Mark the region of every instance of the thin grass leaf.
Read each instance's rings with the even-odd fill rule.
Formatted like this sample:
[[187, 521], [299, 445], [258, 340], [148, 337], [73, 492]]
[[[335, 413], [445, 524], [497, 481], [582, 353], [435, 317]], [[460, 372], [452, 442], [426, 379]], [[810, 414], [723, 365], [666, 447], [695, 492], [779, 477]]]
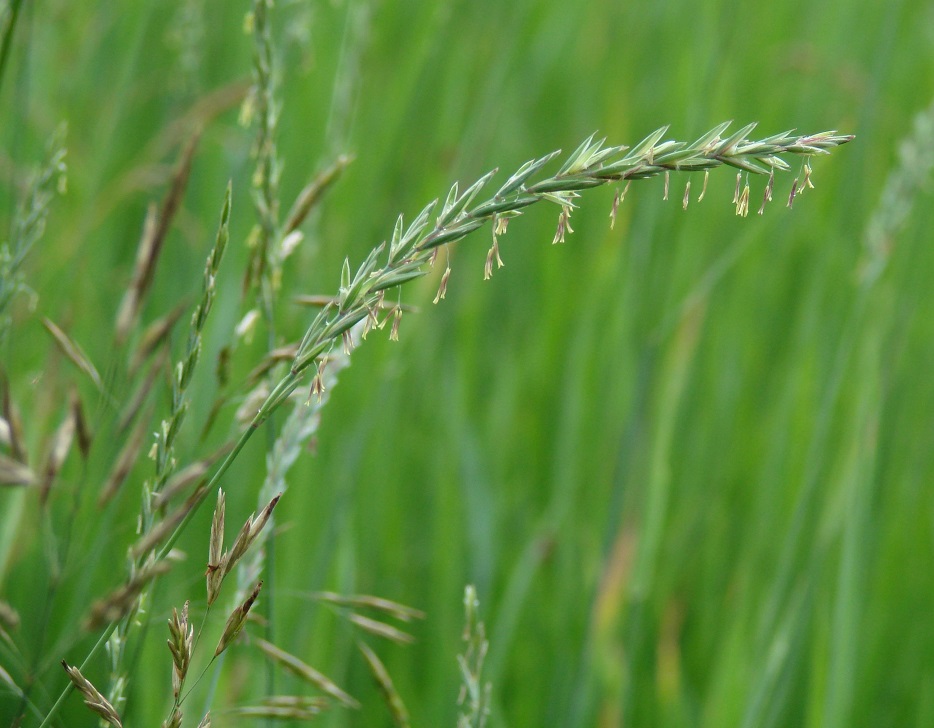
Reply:
[[300, 226], [311, 211], [320, 201], [328, 190], [335, 184], [346, 169], [355, 159], [350, 155], [340, 155], [332, 164], [319, 174], [301, 190], [290, 210], [283, 226], [283, 237], [288, 235], [294, 231]]
[[[427, 270], [421, 267], [421, 263], [417, 261], [412, 261], [408, 270], [400, 270], [390, 275], [382, 276], [380, 280], [371, 287], [371, 292], [375, 293], [400, 286], [408, 282], [427, 275]], [[404, 306], [399, 306], [400, 310], [407, 310]]]

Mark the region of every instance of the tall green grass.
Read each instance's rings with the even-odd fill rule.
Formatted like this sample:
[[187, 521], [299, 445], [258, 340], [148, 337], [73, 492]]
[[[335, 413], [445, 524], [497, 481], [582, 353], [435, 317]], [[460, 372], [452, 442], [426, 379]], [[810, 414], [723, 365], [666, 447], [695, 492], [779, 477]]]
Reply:
[[[632, 143], [666, 122], [675, 138], [692, 138], [725, 118], [759, 120], [762, 133], [836, 128], [857, 133], [858, 142], [813, 163], [815, 185], [788, 210], [778, 198], [761, 216], [735, 217], [731, 174], [712, 174], [705, 200], [681, 210], [682, 179], [663, 202], [661, 179], [633, 184], [610, 231], [611, 190], [593, 190], [581, 201], [567, 245], [550, 247], [556, 215], [534, 207], [500, 241], [505, 268], [483, 281], [486, 240], [472, 239], [450, 252], [453, 272], [444, 303], [431, 307], [442, 268], [407, 289], [399, 344], [374, 336], [353, 353], [323, 412], [313, 451], [297, 460], [276, 513], [273, 613], [275, 640], [361, 700], [362, 711], [330, 711], [318, 719], [331, 726], [393, 724], [341, 609], [312, 598], [317, 591], [380, 595], [425, 611], [413, 645], [374, 644], [416, 725], [457, 725], [464, 584], [476, 584], [490, 647], [482, 677], [492, 683], [491, 725], [637, 726], [926, 726], [934, 719], [934, 584], [931, 577], [932, 361], [929, 128], [914, 119], [934, 98], [930, 8], [925, 3], [787, 3], [765, 9], [731, 4], [390, 3], [345, 3], [278, 2], [270, 17], [281, 70], [280, 191], [286, 206], [313, 175], [344, 152], [356, 158], [305, 225], [306, 240], [283, 268], [284, 292], [333, 294], [345, 255], [355, 262], [455, 179], [469, 182], [497, 164], [503, 171], [599, 129], [613, 141]], [[71, 453], [58, 483], [79, 498], [56, 501], [57, 524], [72, 523], [60, 582], [50, 568], [66, 537], [44, 523], [35, 495], [19, 488], [0, 491], [0, 596], [22, 619], [0, 652], [0, 667], [12, 675], [36, 674], [32, 700], [46, 711], [66, 683], [58, 661], [80, 662], [97, 637], [79, 628], [91, 602], [122, 583], [148, 462], [144, 457], [103, 515], [94, 504], [121, 442], [113, 413], [133, 392], [111, 350], [116, 303], [128, 287], [147, 204], [162, 199], [194, 122], [204, 127], [182, 205], [167, 240], [142, 320], [149, 323], [182, 302], [189, 305], [170, 342], [174, 360], [181, 358], [227, 180], [234, 179], [229, 243], [177, 453], [181, 465], [210, 453], [232, 435], [230, 404], [203, 443], [200, 434], [219, 390], [213, 368], [243, 310], [241, 283], [254, 216], [249, 200], [253, 132], [237, 124], [239, 102], [252, 68], [252, 40], [241, 28], [249, 3], [187, 0], [159, 5], [46, 3], [21, 7], [0, 93], [4, 221], [12, 220], [17, 187], [60, 121], [68, 121], [68, 191], [52, 201], [46, 231], [25, 261], [25, 280], [38, 297], [19, 296], [1, 360], [22, 415], [30, 463], [39, 463], [63, 416], [68, 382], [76, 380], [97, 439], [89, 463]], [[157, 724], [171, 706], [171, 664], [163, 621], [187, 598], [200, 603], [211, 514], [204, 509], [176, 543], [189, 557], [159, 582], [147, 609], [153, 624], [130, 647], [125, 724]], [[266, 694], [267, 672], [255, 648], [233, 646], [215, 692], [216, 722], [234, 722], [222, 710]], [[257, 436], [226, 477], [228, 539], [253, 510], [266, 474], [265, 443]], [[88, 353], [107, 383], [103, 395], [62, 356], [41, 324], [42, 315], [60, 324]], [[230, 380], [240, 382], [268, 349], [262, 327], [252, 341], [238, 343]], [[276, 310], [279, 341], [299, 338], [313, 315], [282, 300]], [[58, 716], [62, 725], [92, 725], [94, 718], [73, 695]], [[0, 680], [0, 718], [15, 715], [20, 699]], [[196, 725], [213, 672], [200, 683], [186, 725]], [[83, 672], [103, 690], [110, 665], [98, 658]], [[296, 678], [277, 670], [276, 691], [297, 691]], [[171, 407], [163, 394], [152, 402], [157, 423]], [[216, 637], [227, 618], [219, 610], [208, 623]], [[914, 132], [919, 142], [899, 157], [899, 144]]]

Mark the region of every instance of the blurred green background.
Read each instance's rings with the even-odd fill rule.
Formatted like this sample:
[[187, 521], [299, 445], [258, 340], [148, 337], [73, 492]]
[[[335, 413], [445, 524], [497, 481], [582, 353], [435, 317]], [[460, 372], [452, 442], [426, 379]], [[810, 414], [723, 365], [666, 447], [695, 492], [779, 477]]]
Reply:
[[[684, 178], [673, 177], [671, 201], [662, 201], [662, 180], [634, 182], [610, 231], [610, 188], [584, 193], [568, 243], [551, 247], [558, 210], [535, 205], [500, 240], [505, 269], [481, 279], [490, 232], [481, 230], [449, 252], [453, 272], [446, 300], [432, 307], [437, 274], [406, 288], [403, 300], [421, 309], [403, 319], [399, 344], [371, 335], [335, 388], [311, 454], [298, 461], [278, 513], [274, 613], [279, 641], [363, 700], [363, 711], [322, 715], [324, 726], [392, 724], [346, 627], [306, 595], [321, 589], [380, 595], [425, 610], [413, 646], [378, 646], [416, 726], [456, 725], [464, 584], [476, 583], [491, 645], [485, 675], [493, 684], [492, 726], [934, 726], [934, 290], [930, 177], [876, 213], [914, 116], [934, 99], [934, 4], [927, 2], [656, 2], [396, 2], [279, 0], [271, 15], [281, 78], [282, 196], [286, 207], [311, 175], [344, 151], [356, 160], [306, 227], [306, 241], [285, 268], [286, 293], [335, 293], [345, 255], [354, 265], [391, 232], [395, 219], [498, 166], [504, 175], [532, 156], [574, 147], [596, 128], [612, 143], [634, 143], [665, 123], [672, 138], [690, 141], [723, 120], [759, 121], [762, 136], [790, 129], [855, 133], [857, 141], [813, 162], [815, 186], [788, 210], [784, 203], [799, 163], [776, 180], [776, 199], [762, 215], [734, 216], [732, 172], [713, 172], [705, 201], [680, 209]], [[172, 127], [211, 93], [249, 79], [252, 53], [243, 0], [88, 3], [25, 2], [0, 93], [4, 219], [10, 219], [13, 180], [41, 156], [42, 144], [60, 120], [68, 123], [69, 192], [54, 202], [45, 237], [28, 260], [27, 279], [38, 295], [34, 312], [22, 305], [3, 357], [34, 453], [58, 422], [64, 382], [73, 376], [38, 321], [43, 314], [64, 326], [105, 371], [116, 306], [129, 281], [146, 205], [161, 198], [185, 132]], [[233, 179], [232, 241], [179, 455], [185, 463], [210, 451], [197, 437], [215, 395], [213, 361], [241, 312], [240, 286], [250, 226], [251, 131], [237, 124], [237, 103], [230, 102], [205, 129], [181, 212], [169, 238], [146, 316], [152, 320], [198, 289], [227, 179]], [[86, 600], [119, 583], [125, 547], [131, 540], [145, 462], [105, 520], [75, 526], [88, 558], [71, 564], [80, 580], [51, 626], [37, 625], [30, 612], [45, 594], [35, 572], [43, 562], [32, 506], [0, 492], [4, 527], [22, 547], [2, 575], [0, 595], [24, 617], [17, 640], [28, 649], [45, 629], [42, 706], [65, 684], [57, 660], [81, 661], [94, 636], [68, 641]], [[172, 604], [200, 600], [210, 512], [203, 512], [180, 544], [190, 555], [159, 588], [150, 637], [134, 676], [126, 724], [151, 726], [163, 718], [171, 690], [163, 624]], [[265, 466], [257, 437], [226, 479], [229, 531], [253, 509]], [[858, 278], [871, 218], [908, 204], [906, 223], [886, 233], [885, 272], [870, 284]], [[263, 667], [239, 647], [217, 704], [263, 693]], [[298, 338], [310, 319], [308, 310], [282, 305], [282, 338]], [[72, 696], [62, 725], [92, 725], [92, 716]], [[0, 715], [16, 701], [0, 693]], [[218, 436], [233, 430], [227, 409]], [[754, 211], [764, 181], [753, 180]]]

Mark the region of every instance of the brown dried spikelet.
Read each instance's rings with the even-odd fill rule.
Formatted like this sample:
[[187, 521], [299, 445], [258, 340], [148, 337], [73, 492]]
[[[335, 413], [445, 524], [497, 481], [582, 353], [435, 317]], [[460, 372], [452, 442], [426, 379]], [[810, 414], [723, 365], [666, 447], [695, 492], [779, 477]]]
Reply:
[[214, 657], [219, 656], [234, 641], [241, 631], [246, 621], [248, 615], [262, 587], [263, 582], [259, 580], [250, 595], [233, 611], [229, 617], [222, 635], [215, 650]]
[[122, 728], [122, 722], [111, 703], [98, 691], [90, 681], [85, 678], [77, 667], [69, 666], [66, 661], [62, 660], [62, 665], [75, 688], [81, 693], [88, 708], [100, 716], [103, 720], [117, 728]]

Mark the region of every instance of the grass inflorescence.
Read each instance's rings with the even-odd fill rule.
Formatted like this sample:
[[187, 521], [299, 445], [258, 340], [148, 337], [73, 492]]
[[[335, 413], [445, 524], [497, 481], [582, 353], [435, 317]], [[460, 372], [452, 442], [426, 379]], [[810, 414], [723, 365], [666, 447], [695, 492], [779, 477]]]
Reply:
[[[250, 437], [291, 397], [310, 368], [314, 371], [309, 397], [322, 398], [330, 361], [332, 377], [345, 359], [369, 332], [390, 322], [390, 338], [397, 339], [403, 309], [401, 303], [387, 304], [387, 293], [427, 274], [441, 246], [455, 243], [489, 222], [493, 227], [493, 244], [486, 264], [488, 278], [494, 259], [499, 261], [498, 243], [509, 221], [537, 202], [552, 202], [560, 208], [554, 243], [562, 243], [571, 231], [570, 216], [582, 191], [611, 183], [624, 183], [679, 172], [705, 172], [725, 164], [748, 174], [769, 175], [763, 203], [771, 196], [775, 172], [789, 169], [785, 155], [823, 155], [854, 137], [830, 132], [795, 137], [789, 132], [750, 141], [751, 124], [724, 138], [728, 124], [721, 124], [691, 144], [663, 139], [668, 127], [656, 130], [633, 148], [606, 145], [604, 140], [586, 139], [552, 176], [541, 176], [543, 168], [560, 154], [556, 151], [523, 164], [487, 199], [474, 203], [496, 172], [486, 174], [461, 192], [455, 183], [432, 221], [438, 200], [428, 203], [407, 227], [400, 215], [389, 243], [375, 247], [353, 275], [348, 260], [344, 264], [339, 292], [327, 301], [294, 350], [288, 371], [274, 384], [245, 429], [211, 476], [168, 516], [152, 509], [176, 465], [171, 450], [187, 406], [184, 395], [199, 357], [202, 331], [214, 297], [215, 278], [227, 243], [231, 190], [226, 194], [215, 244], [206, 264], [202, 297], [193, 314], [186, 352], [174, 371], [171, 413], [157, 432], [155, 448], [156, 474], [144, 503], [142, 544], [133, 549], [134, 562], [129, 581], [95, 606], [87, 626], [106, 629], [99, 645], [107, 641], [115, 666], [121, 663], [130, 621], [136, 612], [139, 597], [155, 577], [167, 571], [173, 547], [207, 495], [213, 492]], [[224, 496], [220, 490], [211, 533], [207, 578], [209, 608], [216, 599], [223, 580], [259, 536], [279, 497], [272, 498], [255, 522], [249, 518], [228, 553], [223, 550]], [[241, 631], [263, 582], [256, 582], [234, 607], [211, 661], [221, 655]], [[382, 663], [366, 644], [359, 645], [399, 725], [408, 725], [407, 713]], [[182, 650], [187, 643], [182, 622], [177, 620], [172, 636], [176, 701], [169, 724], [180, 707], [178, 689], [187, 666]], [[396, 628], [357, 615], [350, 620], [359, 627], [389, 639], [406, 641]], [[285, 469], [296, 454], [295, 447], [305, 437], [286, 428], [281, 452], [277, 457]], [[468, 651], [463, 668], [479, 674], [486, 643], [481, 635]], [[487, 708], [477, 686], [472, 686], [471, 721], [481, 725]], [[120, 706], [125, 677], [117, 671], [112, 675], [111, 703]], [[741, 190], [738, 176], [735, 199], [738, 215], [748, 211], [749, 185]], [[806, 160], [803, 181], [795, 180], [789, 197], [810, 184], [811, 167]], [[448, 263], [435, 302], [443, 298], [451, 270]], [[302, 429], [306, 414], [289, 427]], [[625, 190], [620, 190], [613, 204], [614, 213]], [[272, 470], [270, 486], [281, 480]], [[254, 577], [259, 567], [254, 564], [248, 573]]]
[[[500, 179], [496, 169], [463, 187], [457, 183], [407, 222], [400, 214], [385, 242], [373, 248], [356, 269], [345, 259], [334, 295], [302, 295], [296, 300], [319, 310], [297, 338], [281, 302], [290, 257], [307, 237], [316, 238], [316, 208], [354, 158], [340, 150], [295, 181], [287, 179], [283, 116], [285, 57], [274, 33], [272, 0], [253, 0], [246, 28], [252, 47], [252, 81], [240, 119], [253, 127], [251, 191], [253, 223], [237, 251], [232, 180], [223, 195], [219, 218], [200, 226], [187, 207], [210, 131], [206, 123], [242, 98], [246, 83], [210, 93], [163, 136], [180, 142], [175, 163], [156, 170], [167, 189], [145, 215], [133, 269], [117, 310], [108, 352], [88, 348], [72, 316], [42, 315], [41, 323], [76, 382], [47, 415], [20, 412], [5, 372], [0, 372], [0, 484], [22, 496], [3, 518], [8, 524], [29, 517], [34, 492], [44, 568], [41, 615], [25, 619], [42, 635], [34, 646], [19, 632], [23, 605], [0, 601], [0, 682], [15, 699], [14, 721], [49, 725], [61, 720], [64, 701], [76, 689], [96, 717], [115, 727], [139, 719], [142, 707], [158, 704], [166, 728], [211, 724], [211, 715], [247, 719], [309, 721], [334, 708], [366, 709], [352, 669], [334, 679], [312, 665], [323, 659], [341, 669], [353, 654], [397, 726], [418, 724], [389, 658], [377, 654], [374, 644], [421, 649], [412, 625], [426, 614], [385, 598], [357, 593], [348, 568], [340, 574], [345, 591], [295, 591], [276, 581], [276, 519], [299, 489], [288, 487], [290, 471], [317, 434], [323, 408], [357, 347], [376, 329], [398, 341], [403, 317], [415, 308], [403, 301], [403, 287], [443, 265], [434, 302], [444, 299], [452, 279], [451, 246], [489, 225], [492, 239], [482, 272], [485, 280], [505, 264], [501, 242], [525, 211], [543, 201], [558, 209], [552, 243], [565, 243], [573, 232], [572, 218], [587, 190], [614, 185], [610, 228], [632, 183], [663, 177], [663, 198], [679, 200], [683, 209], [707, 196], [709, 174], [725, 166], [736, 172], [732, 202], [736, 215], [763, 214], [773, 197], [789, 208], [814, 184], [811, 162], [854, 138], [834, 132], [753, 137], [756, 125], [719, 124], [692, 142], [669, 139], [666, 125], [630, 148], [590, 136], [562, 160], [560, 150], [532, 159]], [[57, 132], [12, 217], [9, 239], [0, 249], [0, 347], [18, 322], [11, 313], [16, 294], [28, 292], [24, 264], [43, 234], [65, 158], [63, 137]], [[460, 727], [483, 728], [500, 709], [494, 687], [503, 684], [472, 585], [464, 592], [464, 649], [448, 666], [461, 683], [460, 699], [445, 698]], [[912, 209], [903, 200], [920, 192], [931, 165], [922, 148], [930, 133], [930, 114], [921, 117], [867, 237], [864, 280], [875, 281], [889, 262], [890, 242]], [[181, 229], [195, 248], [208, 247], [198, 297], [175, 299], [157, 315], [160, 265]], [[831, 635], [835, 664], [843, 664], [858, 612], [846, 605], [857, 595], [865, 551], [850, 528], [834, 611], [844, 617]], [[684, 327], [676, 336], [680, 349], [666, 363], [660, 453], [670, 439], [699, 328]], [[635, 598], [641, 600], [661, 543], [669, 481], [667, 471], [649, 482], [665, 495], [648, 499], [645, 533], [632, 579]], [[863, 317], [854, 316], [836, 358], [841, 380], [847, 351], [856, 349], [865, 379], [880, 379], [884, 307], [868, 319], [872, 342], [859, 338]], [[869, 469], [881, 408], [878, 389], [861, 392], [849, 438], [855, 454], [844, 463], [853, 470]], [[322, 611], [339, 637], [310, 654], [301, 638], [277, 627], [290, 599]], [[196, 44], [203, 29], [185, 29], [184, 89], [193, 89], [208, 57]], [[826, 691], [827, 724], [838, 724], [853, 694], [840, 669]], [[242, 650], [264, 664], [265, 685], [243, 687], [239, 671], [221, 669]], [[361, 57], [368, 17], [358, 9], [345, 30], [341, 58]], [[223, 301], [224, 254], [242, 265], [239, 302]], [[246, 467], [246, 445], [260, 428], [266, 436], [260, 475]], [[659, 685], [670, 690], [670, 645], [679, 641], [667, 633], [659, 641]], [[348, 84], [328, 115], [332, 123], [350, 125], [353, 105]], [[0, 82], [16, 18], [0, 10]], [[255, 329], [264, 329], [259, 361], [232, 361]], [[620, 605], [612, 587], [623, 580], [612, 562], [603, 577], [601, 604]], [[216, 497], [213, 515], [203, 534], [187, 534], [206, 500]], [[614, 609], [600, 609], [599, 631], [612, 651]], [[868, 498], [863, 481], [846, 507], [864, 520]], [[226, 522], [253, 500], [258, 503], [230, 540]], [[200, 391], [217, 347], [216, 392]], [[758, 680], [756, 696], [779, 692], [771, 672]], [[754, 723], [766, 709], [756, 698], [746, 717]], [[1, 562], [19, 558], [4, 535]], [[190, 543], [198, 543], [195, 569], [184, 565]], [[191, 2], [176, 17], [198, 19], [201, 11]], [[45, 438], [29, 430], [45, 417], [51, 424]], [[775, 582], [790, 586], [790, 557]], [[150, 635], [158, 635], [159, 660], [151, 660]], [[219, 442], [207, 443], [227, 418], [229, 424]], [[786, 608], [779, 593], [765, 614]], [[41, 391], [47, 383], [37, 374], [29, 386]], [[123, 192], [99, 204], [111, 210]], [[509, 585], [503, 601], [521, 601]], [[195, 409], [214, 395], [210, 413]], [[31, 456], [32, 441], [39, 441], [42, 458]], [[78, 652], [80, 665], [59, 660]], [[172, 573], [172, 598], [162, 589]], [[94, 676], [103, 661], [106, 678]], [[348, 129], [328, 131], [346, 139]], [[761, 193], [749, 182], [762, 178]]]

